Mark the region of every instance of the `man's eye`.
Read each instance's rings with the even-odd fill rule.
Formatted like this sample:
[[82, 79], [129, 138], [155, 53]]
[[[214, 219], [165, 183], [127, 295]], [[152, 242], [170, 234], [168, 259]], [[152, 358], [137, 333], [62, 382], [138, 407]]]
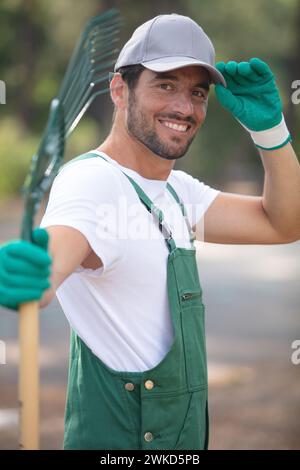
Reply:
[[160, 83], [160, 88], [167, 90], [171, 90], [172, 88], [172, 86], [170, 84], [166, 83], [162, 83], [161, 85]]
[[194, 95], [201, 98], [205, 99], [206, 97], [206, 96], [203, 91], [199, 90], [194, 90], [193, 92], [193, 96]]

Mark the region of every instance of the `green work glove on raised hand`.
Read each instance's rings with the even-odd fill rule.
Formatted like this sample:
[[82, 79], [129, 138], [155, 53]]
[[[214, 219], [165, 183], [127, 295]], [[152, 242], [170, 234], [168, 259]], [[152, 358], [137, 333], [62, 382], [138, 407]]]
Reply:
[[230, 112], [251, 135], [254, 142], [258, 147], [269, 150], [282, 147], [291, 140], [282, 112], [282, 104], [272, 71], [266, 63], [257, 58], [253, 58], [248, 62], [242, 62], [238, 63], [233, 61], [226, 63], [222, 62], [216, 63], [216, 68], [221, 72], [225, 79], [227, 84], [227, 89], [223, 85], [217, 84], [215, 87], [216, 96], [222, 106]]
[[50, 273], [51, 258], [47, 252], [48, 246], [48, 233], [45, 229], [37, 228], [32, 232], [33, 243], [21, 240], [12, 241], [0, 247], [0, 304], [6, 307], [16, 310], [18, 309], [19, 304], [34, 300], [39, 300], [42, 296], [44, 291], [51, 286], [49, 279]]

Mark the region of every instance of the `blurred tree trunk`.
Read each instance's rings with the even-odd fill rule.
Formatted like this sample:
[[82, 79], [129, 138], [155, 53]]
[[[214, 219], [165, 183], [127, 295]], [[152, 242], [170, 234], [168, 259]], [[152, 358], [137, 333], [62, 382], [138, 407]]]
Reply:
[[19, 89], [18, 104], [19, 102], [19, 113], [22, 124], [27, 129], [31, 128], [34, 118], [33, 112], [34, 108], [34, 104], [32, 99], [35, 77], [34, 77], [36, 66], [38, 59], [38, 47], [40, 47], [40, 28], [35, 24], [33, 10], [38, 7], [36, 0], [22, 0], [19, 7], [17, 37], [16, 40], [17, 53], [19, 57], [18, 61], [20, 64], [21, 85]]
[[292, 136], [296, 136], [297, 124], [297, 107], [291, 100], [291, 95], [294, 90], [290, 87], [294, 80], [300, 80], [300, 0], [298, 0], [296, 6], [294, 25], [294, 43], [292, 46], [292, 53], [288, 61], [288, 80], [290, 89], [289, 90], [289, 98], [288, 105], [286, 113], [287, 121], [288, 126]]

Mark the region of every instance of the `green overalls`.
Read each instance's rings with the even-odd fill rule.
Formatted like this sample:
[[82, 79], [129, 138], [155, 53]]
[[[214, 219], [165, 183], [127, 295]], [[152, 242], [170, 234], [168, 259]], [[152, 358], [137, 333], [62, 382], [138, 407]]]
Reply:
[[[161, 362], [152, 369], [142, 372], [124, 372], [113, 370], [97, 358], [73, 330], [71, 334], [71, 342], [69, 374], [65, 423], [64, 449], [103, 449], [108, 450], [119, 449], [168, 450], [172, 449], [189, 450], [207, 450], [208, 442], [207, 364], [206, 359], [204, 308], [196, 261], [196, 251], [191, 237], [191, 249], [177, 247], [159, 209], [155, 207], [144, 192], [130, 176], [126, 175], [134, 188], [140, 200], [156, 219], [169, 251], [167, 267], [167, 280], [169, 304], [175, 335], [172, 346]], [[180, 206], [191, 234], [193, 235], [185, 213], [184, 207], [173, 188], [168, 183], [167, 188]], [[78, 158], [88, 158], [100, 155], [88, 153]]]

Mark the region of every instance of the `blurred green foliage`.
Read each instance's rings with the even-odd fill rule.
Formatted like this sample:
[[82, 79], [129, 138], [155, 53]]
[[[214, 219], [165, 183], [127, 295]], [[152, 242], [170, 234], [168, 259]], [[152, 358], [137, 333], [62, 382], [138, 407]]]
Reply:
[[[0, 79], [5, 81], [7, 90], [6, 105], [0, 105], [0, 197], [18, 194], [28, 169], [30, 160], [37, 147], [47, 119], [50, 101], [56, 94], [75, 43], [87, 19], [100, 12], [114, 6], [119, 8], [124, 19], [124, 25], [120, 35], [120, 47], [139, 24], [158, 14], [174, 12], [190, 16], [201, 25], [213, 41], [216, 51], [217, 60], [245, 60], [257, 56], [268, 62], [276, 75], [285, 109], [285, 113], [293, 136], [296, 152], [300, 153], [300, 143], [297, 131], [300, 119], [300, 107], [291, 103], [291, 82], [300, 78], [300, 0], [253, 0], [249, 3], [238, 0], [153, 0], [149, 2], [140, 2], [136, 0], [53, 0], [49, 2], [42, 0], [2, 0], [0, 4]], [[209, 184], [222, 187], [230, 180], [262, 181], [262, 167], [259, 156], [248, 135], [217, 103], [212, 89], [207, 118], [187, 156], [177, 163], [177, 168], [184, 169]], [[78, 154], [98, 146], [109, 130], [112, 110], [109, 96], [98, 99], [69, 140], [67, 147], [66, 160]]]

